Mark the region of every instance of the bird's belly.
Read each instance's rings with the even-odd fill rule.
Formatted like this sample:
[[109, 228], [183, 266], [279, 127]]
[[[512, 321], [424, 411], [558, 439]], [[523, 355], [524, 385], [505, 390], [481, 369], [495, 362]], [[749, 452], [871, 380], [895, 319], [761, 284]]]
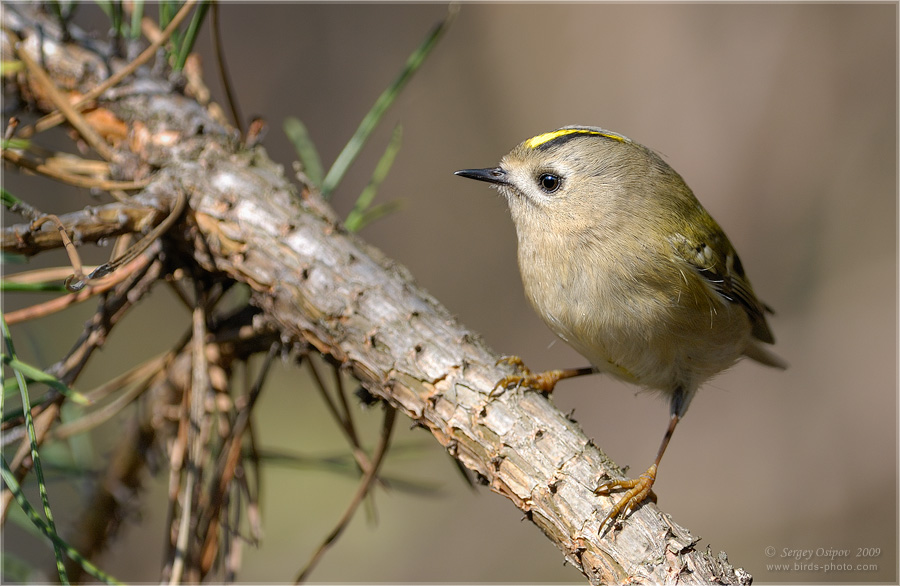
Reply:
[[742, 354], [750, 340], [750, 326], [746, 316], [738, 307], [716, 296], [702, 302], [705, 306], [703, 311], [698, 310], [697, 304], [664, 295], [626, 294], [622, 291], [605, 292], [594, 288], [594, 295], [574, 296], [561, 287], [547, 295], [546, 287], [541, 295], [529, 295], [530, 300], [549, 327], [598, 369], [624, 380], [649, 388], [670, 392], [679, 387], [696, 387], [711, 376], [733, 364]]

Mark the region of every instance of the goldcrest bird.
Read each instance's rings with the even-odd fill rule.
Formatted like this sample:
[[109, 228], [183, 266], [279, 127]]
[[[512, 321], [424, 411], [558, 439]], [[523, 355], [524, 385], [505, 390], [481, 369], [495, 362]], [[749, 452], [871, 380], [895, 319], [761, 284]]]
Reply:
[[590, 361], [592, 367], [531, 373], [516, 356], [511, 358], [523, 374], [504, 378], [497, 385], [523, 384], [549, 393], [560, 379], [601, 371], [669, 396], [671, 418], [654, 462], [638, 479], [606, 482], [595, 490], [597, 494], [626, 490], [599, 527], [625, 517], [650, 495], [660, 461], [679, 420], [684, 416], [700, 384], [745, 356], [772, 367], [785, 368], [785, 364], [761, 345], [775, 343], [764, 314], [772, 311], [756, 298], [736, 251], [719, 225], [702, 206], [679, 174], [653, 151], [619, 134], [595, 127], [569, 126], [530, 138], [517, 146], [495, 168], [458, 170], [455, 174], [493, 184], [506, 199], [517, 231], [519, 268], [527, 298], [550, 329]]

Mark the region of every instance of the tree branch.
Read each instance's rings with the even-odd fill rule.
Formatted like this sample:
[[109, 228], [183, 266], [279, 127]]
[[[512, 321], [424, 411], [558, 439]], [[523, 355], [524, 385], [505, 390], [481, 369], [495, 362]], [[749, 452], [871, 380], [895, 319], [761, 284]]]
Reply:
[[[144, 141], [130, 141], [128, 157], [139, 162], [122, 166], [125, 180], [129, 169], [159, 168], [136, 202], [155, 202], [154, 219], [161, 208], [171, 208], [180, 193], [188, 196], [188, 210], [164, 238], [204, 271], [250, 285], [263, 324], [277, 331], [283, 342], [312, 347], [338, 361], [369, 390], [425, 428], [458, 460], [485, 479], [488, 486], [521, 509], [592, 583], [648, 582], [711, 583], [750, 583], [749, 574], [728, 564], [726, 555], [694, 550], [697, 539], [650, 503], [639, 507], [617, 530], [598, 535], [599, 522], [618, 498], [593, 495], [600, 478], [622, 478], [622, 471], [544, 396], [525, 388], [490, 397], [494, 383], [510, 372], [476, 333], [468, 329], [416, 283], [406, 269], [344, 229], [320, 196], [306, 187], [299, 193], [261, 148], [242, 149], [233, 131], [221, 127], [198, 104], [172, 91], [166, 81], [142, 76], [140, 83], [127, 82], [102, 104], [133, 129], [140, 127]], [[38, 50], [37, 34], [30, 22], [8, 18], [5, 10], [3, 24], [16, 30], [28, 51]], [[90, 67], [66, 69], [64, 64], [46, 67], [54, 76], [69, 75], [87, 88], [97, 80], [84, 78]], [[4, 229], [3, 242], [37, 242], [25, 224]], [[32, 56], [39, 62], [78, 52], [58, 50]], [[46, 239], [20, 250], [33, 252], [54, 243]], [[43, 28], [44, 43], [54, 43], [51, 26]], [[92, 220], [83, 214], [62, 221]]]

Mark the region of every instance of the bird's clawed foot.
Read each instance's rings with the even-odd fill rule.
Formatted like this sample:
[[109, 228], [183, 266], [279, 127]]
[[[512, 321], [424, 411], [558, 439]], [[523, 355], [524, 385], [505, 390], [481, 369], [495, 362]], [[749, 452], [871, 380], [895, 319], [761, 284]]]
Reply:
[[517, 367], [521, 374], [507, 376], [498, 381], [493, 388], [490, 394], [492, 396], [509, 388], [528, 387], [546, 393], [551, 393], [556, 385], [560, 380], [593, 372], [592, 368], [571, 369], [563, 370], [553, 370], [537, 373], [532, 373], [518, 356], [506, 356], [499, 359], [496, 364], [506, 363]]
[[627, 491], [601, 523], [598, 531], [602, 532], [607, 523], [614, 524], [619, 518], [627, 515], [638, 507], [641, 503], [649, 498], [652, 502], [656, 502], [656, 496], [651, 490], [656, 478], [657, 465], [653, 464], [648, 470], [636, 479], [630, 479], [613, 481], [602, 484], [593, 491], [597, 495], [607, 495], [612, 491], [623, 490]]

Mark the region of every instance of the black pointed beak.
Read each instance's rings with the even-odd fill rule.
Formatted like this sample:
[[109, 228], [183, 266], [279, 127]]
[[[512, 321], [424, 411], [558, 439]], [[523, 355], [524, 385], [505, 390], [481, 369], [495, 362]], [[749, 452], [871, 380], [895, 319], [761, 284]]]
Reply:
[[453, 174], [460, 176], [486, 182], [497, 185], [504, 185], [508, 184], [507, 177], [507, 173], [499, 167], [494, 168], [476, 169], [466, 169], [457, 171]]

